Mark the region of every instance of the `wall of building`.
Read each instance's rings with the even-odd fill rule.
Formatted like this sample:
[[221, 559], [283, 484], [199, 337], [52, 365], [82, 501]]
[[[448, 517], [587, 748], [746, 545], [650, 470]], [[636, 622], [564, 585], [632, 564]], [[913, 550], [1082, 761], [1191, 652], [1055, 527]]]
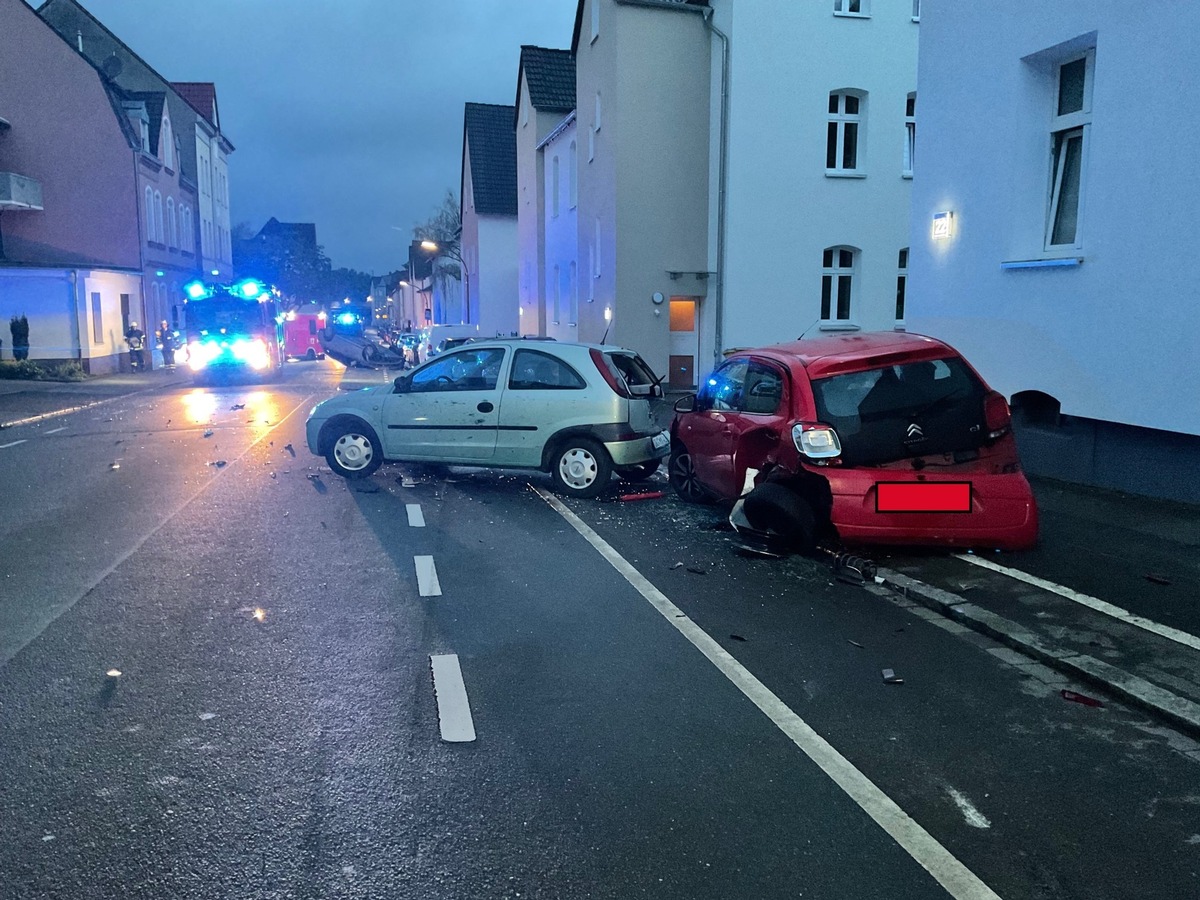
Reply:
[[[1062, 415], [1200, 436], [1196, 351], [1200, 320], [1188, 259], [1196, 240], [1199, 187], [1186, 175], [1200, 164], [1200, 99], [1185, 80], [1200, 61], [1192, 35], [1200, 25], [1200, 6], [1173, 4], [1168, 15], [1148, 15], [1134, 4], [1014, 1], [1003, 8], [930, 0], [923, 6], [920, 78], [924, 98], [919, 114], [910, 288], [910, 327], [947, 339], [969, 355], [993, 385], [1008, 396], [1035, 390], [1057, 399]], [[1043, 250], [1050, 191], [1051, 117], [1055, 112], [1057, 63], [1087, 47], [1094, 48], [1094, 76], [1083, 170], [1078, 247], [1052, 253]], [[929, 234], [934, 211], [954, 211], [953, 235], [937, 242]], [[1083, 260], [1076, 267], [1006, 268], [1003, 264], [1055, 258]]]
[[[580, 339], [578, 324], [580, 305], [580, 267], [578, 257], [578, 171], [576, 167], [576, 184], [573, 199], [571, 184], [572, 159], [578, 168], [579, 154], [576, 125], [574, 120], [544, 145], [542, 150], [544, 177], [543, 184], [545, 231], [546, 334], [559, 340], [576, 341]], [[556, 188], [554, 176], [556, 158], [559, 175]]]
[[544, 270], [545, 252], [543, 240], [545, 223], [542, 190], [544, 177], [542, 155], [537, 152], [537, 146], [561, 121], [563, 114], [537, 110], [531, 105], [527, 82], [522, 74], [518, 95], [516, 132], [519, 263], [518, 281], [519, 299], [519, 327], [522, 333], [544, 335], [546, 331]]
[[[893, 329], [899, 253], [907, 245], [912, 180], [903, 177], [907, 93], [916, 90], [918, 25], [912, 21], [912, 4], [893, 0], [864, 0], [869, 17], [834, 16], [834, 0], [807, 0], [803, 3], [773, 4], [769, 14], [760, 5], [713, 0], [715, 25], [731, 38], [726, 248], [721, 348], [763, 345], [820, 333], [823, 249], [843, 244], [860, 250], [852, 285], [851, 318], [825, 328]], [[825, 174], [829, 93], [849, 89], [866, 92], [858, 145], [860, 177], [835, 177]], [[712, 79], [713, 142], [719, 132], [720, 78]], [[714, 41], [714, 66], [718, 66], [719, 41]], [[918, 96], [918, 121], [923, 110]]]
[[498, 334], [505, 335], [518, 331], [520, 324], [518, 314], [518, 229], [516, 217], [502, 216], [483, 216], [478, 219], [478, 258], [472, 267], [476, 277], [471, 286], [471, 305], [478, 312], [479, 334], [486, 336]]

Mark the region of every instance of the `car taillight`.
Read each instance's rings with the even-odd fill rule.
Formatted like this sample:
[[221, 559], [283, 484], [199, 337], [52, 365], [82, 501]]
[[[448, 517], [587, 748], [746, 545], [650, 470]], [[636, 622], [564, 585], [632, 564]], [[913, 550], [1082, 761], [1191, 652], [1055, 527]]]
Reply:
[[622, 380], [617, 377], [602, 351], [594, 348], [589, 351], [591, 359], [610, 388], [619, 396], [628, 399], [632, 399], [632, 395]]
[[794, 445], [799, 452], [812, 459], [828, 459], [840, 456], [841, 450], [840, 441], [835, 430], [830, 426], [820, 423], [799, 422], [792, 427], [792, 437]]
[[1003, 395], [993, 390], [984, 397], [984, 408], [985, 424], [988, 431], [988, 440], [994, 440], [1001, 437], [1009, 431], [1011, 426], [1011, 417], [1008, 404]]

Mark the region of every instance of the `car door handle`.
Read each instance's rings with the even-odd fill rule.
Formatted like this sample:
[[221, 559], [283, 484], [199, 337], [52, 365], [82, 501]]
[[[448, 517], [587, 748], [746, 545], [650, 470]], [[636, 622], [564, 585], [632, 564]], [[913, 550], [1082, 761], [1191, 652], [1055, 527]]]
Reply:
[[484, 413], [488, 413], [494, 410], [494, 407], [492, 403], [488, 401], [481, 401], [477, 406], [477, 411]]

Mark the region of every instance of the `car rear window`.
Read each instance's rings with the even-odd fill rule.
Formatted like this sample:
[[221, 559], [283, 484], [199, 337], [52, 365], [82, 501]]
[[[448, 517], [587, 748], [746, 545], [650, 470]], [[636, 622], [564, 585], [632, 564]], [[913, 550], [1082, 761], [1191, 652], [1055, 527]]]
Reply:
[[819, 419], [835, 428], [842, 445], [842, 458], [849, 465], [866, 465], [932, 454], [951, 453], [979, 448], [986, 437], [983, 402], [986, 389], [972, 371], [957, 357], [882, 367], [815, 380], [812, 385]]
[[586, 387], [585, 381], [574, 369], [560, 359], [543, 352], [521, 349], [515, 355], [508, 388], [515, 390], [559, 390], [582, 389]]
[[659, 380], [645, 361], [638, 354], [607, 351], [602, 354], [605, 363], [613, 376], [624, 382], [630, 395], [637, 397], [657, 396]]

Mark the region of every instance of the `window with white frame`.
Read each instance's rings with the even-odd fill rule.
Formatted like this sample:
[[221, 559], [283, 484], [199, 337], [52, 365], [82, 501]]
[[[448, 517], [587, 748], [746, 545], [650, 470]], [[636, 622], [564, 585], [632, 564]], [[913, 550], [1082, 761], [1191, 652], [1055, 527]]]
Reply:
[[598, 38], [600, 25], [600, 4], [601, 0], [591, 0], [591, 28], [590, 41], [593, 42]]
[[597, 133], [601, 128], [601, 115], [602, 111], [601, 106], [601, 96], [599, 92], [597, 92], [595, 97], [594, 120], [594, 124], [593, 128]]
[[144, 192], [144, 206], [145, 234], [147, 242], [155, 240], [154, 222], [153, 191], [148, 185]]
[[908, 178], [912, 178], [915, 153], [915, 111], [916, 93], [912, 92], [907, 95], [905, 109], [905, 138], [902, 175]]
[[834, 14], [842, 16], [856, 16], [865, 17], [870, 15], [870, 0], [834, 0]]
[[1094, 50], [1056, 65], [1055, 115], [1052, 120], [1050, 139], [1051, 166], [1046, 224], [1045, 246], [1047, 250], [1062, 248], [1076, 248], [1080, 246], [1080, 218], [1083, 174], [1085, 169], [1088, 134], [1091, 123], [1091, 97], [1094, 60]]
[[577, 205], [578, 199], [577, 195], [578, 185], [577, 148], [576, 142], [572, 140], [569, 147], [568, 166], [568, 208], [574, 209]]
[[905, 316], [905, 302], [909, 249], [907, 247], [900, 250], [898, 256], [898, 265], [895, 312], [895, 318], [898, 323], [903, 323]]
[[599, 279], [601, 275], [601, 222], [599, 217], [595, 217], [595, 222], [594, 245], [593, 262], [594, 266], [593, 275], [595, 279]]
[[913, 0], [912, 14], [911, 19], [914, 22], [919, 22], [920, 18], [920, 10], [921, 0]]
[[559, 158], [556, 154], [552, 160], [551, 191], [551, 217], [557, 217], [559, 213], [560, 173], [560, 162]]
[[172, 248], [178, 247], [178, 236], [176, 228], [175, 205], [173, 197], [168, 197], [166, 201], [166, 214], [168, 245]]
[[576, 261], [571, 261], [569, 265], [568, 292], [568, 308], [567, 313], [570, 326], [575, 326], [578, 321], [578, 289], [577, 266]]
[[845, 246], [837, 246], [824, 249], [822, 261], [821, 316], [822, 322], [849, 322], [851, 318], [852, 287], [859, 252], [856, 248]]
[[155, 232], [156, 236], [155, 240], [160, 243], [165, 243], [165, 233], [163, 214], [163, 206], [161, 192], [155, 191], [154, 196]]
[[[595, 298], [595, 278], [588, 278], [588, 302], [594, 302]], [[588, 258], [588, 263], [589, 267], [594, 266], [594, 248], [590, 247], [587, 248]]]
[[553, 268], [553, 277], [554, 289], [552, 315], [552, 324], [558, 325], [561, 320], [562, 300], [562, 289], [560, 275], [560, 267], [556, 264]]
[[861, 174], [859, 160], [865, 102], [865, 94], [858, 91], [840, 91], [830, 93], [828, 102], [826, 174]]

